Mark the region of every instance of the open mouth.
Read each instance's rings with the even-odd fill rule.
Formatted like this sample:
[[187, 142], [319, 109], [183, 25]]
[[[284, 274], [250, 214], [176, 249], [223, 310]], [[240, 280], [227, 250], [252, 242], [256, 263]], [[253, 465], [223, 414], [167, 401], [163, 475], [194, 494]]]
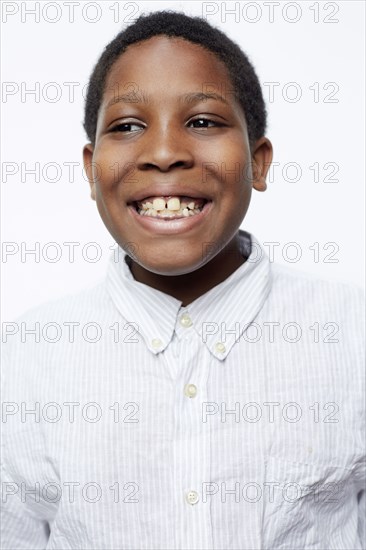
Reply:
[[166, 197], [148, 197], [140, 201], [135, 201], [133, 205], [138, 214], [142, 216], [166, 219], [175, 219], [184, 217], [195, 216], [201, 212], [208, 200], [203, 198], [196, 198], [185, 196], [170, 196]]

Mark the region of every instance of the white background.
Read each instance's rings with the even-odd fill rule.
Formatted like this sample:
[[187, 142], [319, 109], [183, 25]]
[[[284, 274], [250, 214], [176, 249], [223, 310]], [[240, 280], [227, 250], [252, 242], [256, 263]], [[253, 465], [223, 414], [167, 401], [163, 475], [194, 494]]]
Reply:
[[[251, 232], [263, 243], [280, 243], [274, 250], [274, 260], [318, 277], [364, 285], [364, 50], [364, 1], [318, 2], [99, 2], [74, 2], [74, 21], [70, 22], [70, 8], [63, 2], [2, 2], [2, 233], [3, 249], [19, 251], [12, 255], [2, 255], [1, 264], [3, 275], [3, 321], [10, 321], [32, 306], [92, 286], [104, 276], [114, 242], [100, 219], [82, 171], [81, 151], [86, 140], [82, 126], [84, 98], [81, 92], [102, 49], [128, 22], [131, 15], [162, 9], [172, 9], [194, 15], [214, 14], [207, 17], [208, 21], [224, 30], [250, 57], [262, 83], [269, 114], [268, 136], [274, 145], [274, 162], [278, 163], [265, 193], [254, 192], [250, 208], [242, 227]], [[21, 250], [40, 247], [40, 261], [36, 263], [34, 254], [22, 258]], [[96, 249], [85, 244], [97, 242], [103, 255], [98, 262], [90, 262]], [[62, 253], [61, 260], [51, 263], [57, 249], [46, 247], [51, 241], [59, 244]], [[81, 243], [75, 250], [75, 262], [69, 262], [69, 249], [64, 242]], [[289, 263], [295, 252], [290, 242], [297, 242], [302, 254], [299, 262]], [[40, 181], [26, 171], [39, 162]], [[301, 170], [300, 181], [288, 181], [300, 175], [287, 163], [297, 163]], [[73, 182], [66, 163], [77, 162]], [[276, 83], [273, 102], [269, 96], [269, 82]], [[39, 97], [23, 92], [38, 87]], [[315, 260], [314, 243], [319, 243], [319, 259]], [[315, 164], [319, 162], [319, 182], [315, 180]], [[67, 82], [76, 83], [73, 98]], [[39, 11], [39, 23], [29, 10]], [[58, 163], [59, 173], [52, 165], [47, 169], [47, 163]], [[331, 175], [333, 165], [338, 165], [338, 173]], [[339, 181], [325, 181], [327, 175]]]

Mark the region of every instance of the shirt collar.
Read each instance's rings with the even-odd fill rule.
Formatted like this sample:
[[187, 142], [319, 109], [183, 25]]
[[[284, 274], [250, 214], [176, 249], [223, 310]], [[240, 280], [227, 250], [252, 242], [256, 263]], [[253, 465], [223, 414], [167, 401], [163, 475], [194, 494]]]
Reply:
[[225, 359], [234, 345], [242, 336], [262, 308], [271, 288], [271, 275], [269, 258], [260, 244], [254, 236], [239, 229], [239, 240], [242, 253], [248, 259], [225, 280], [211, 289], [187, 306], [182, 306], [182, 302], [171, 296], [135, 280], [126, 261], [126, 253], [119, 247], [118, 259], [113, 253], [109, 263], [107, 275], [107, 288], [113, 302], [120, 313], [128, 323], [133, 323], [150, 351], [155, 354], [162, 352], [170, 343], [176, 330], [178, 339], [185, 329], [179, 324], [178, 315], [188, 314], [193, 323], [192, 327], [197, 333], [212, 355], [221, 360]]

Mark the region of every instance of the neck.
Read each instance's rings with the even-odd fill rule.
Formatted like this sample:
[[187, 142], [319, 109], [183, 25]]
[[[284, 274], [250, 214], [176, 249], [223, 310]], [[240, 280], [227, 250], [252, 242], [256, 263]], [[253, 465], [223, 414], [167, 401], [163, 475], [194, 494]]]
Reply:
[[147, 270], [129, 258], [130, 269], [136, 281], [143, 283], [167, 294], [182, 302], [183, 306], [186, 306], [205, 293], [225, 280], [245, 262], [248, 258], [243, 256], [240, 250], [239, 239], [239, 235], [236, 235], [232, 241], [219, 253], [215, 257], [202, 267], [192, 272], [183, 275], [173, 276], [160, 275]]

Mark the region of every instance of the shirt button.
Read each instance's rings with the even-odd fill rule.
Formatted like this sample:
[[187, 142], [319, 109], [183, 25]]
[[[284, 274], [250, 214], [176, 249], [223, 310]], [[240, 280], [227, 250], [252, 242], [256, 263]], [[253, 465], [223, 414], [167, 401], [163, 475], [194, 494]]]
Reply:
[[151, 343], [153, 348], [156, 349], [160, 348], [162, 345], [162, 341], [160, 339], [156, 338], [154, 339], [153, 339]]
[[184, 392], [187, 397], [192, 398], [196, 396], [197, 394], [197, 387], [193, 384], [187, 384], [184, 389]]
[[225, 345], [221, 342], [217, 342], [215, 345], [215, 350], [219, 353], [224, 353], [226, 350]]
[[182, 326], [187, 328], [191, 326], [192, 325], [192, 321], [190, 317], [187, 313], [186, 313], [182, 315], [180, 319], [180, 323]]
[[197, 503], [199, 499], [198, 494], [196, 491], [192, 490], [186, 494], [186, 500], [189, 504], [193, 505]]

